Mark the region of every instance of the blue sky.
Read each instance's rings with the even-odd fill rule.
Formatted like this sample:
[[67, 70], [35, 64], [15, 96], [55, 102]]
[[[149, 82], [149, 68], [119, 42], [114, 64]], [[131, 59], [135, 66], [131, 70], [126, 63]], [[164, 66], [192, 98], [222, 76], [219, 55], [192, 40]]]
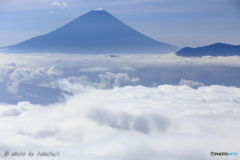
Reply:
[[238, 45], [240, 44], [240, 2], [236, 0], [165, 0], [81, 0], [22, 0], [0, 0], [0, 45], [1, 47], [18, 43], [33, 37], [47, 33], [57, 28], [90, 11], [101, 7], [131, 27], [144, 34], [161, 42], [169, 43], [178, 47], [184, 47], [188, 46], [193, 47], [208, 45], [213, 43], [220, 42]]

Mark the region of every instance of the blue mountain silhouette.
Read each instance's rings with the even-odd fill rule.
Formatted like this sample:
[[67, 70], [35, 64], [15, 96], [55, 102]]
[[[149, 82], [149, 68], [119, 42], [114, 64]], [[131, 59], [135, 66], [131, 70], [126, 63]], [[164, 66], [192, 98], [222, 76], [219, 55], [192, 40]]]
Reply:
[[207, 46], [194, 48], [186, 47], [182, 49], [175, 53], [179, 56], [189, 57], [194, 56], [198, 57], [205, 56], [227, 56], [236, 55], [240, 55], [240, 45], [233, 45], [221, 43], [217, 43]]
[[46, 52], [78, 53], [82, 54], [87, 53], [95, 54], [102, 53], [165, 53], [174, 52], [180, 49], [168, 44], [159, 42], [148, 37], [140, 33], [126, 25], [122, 22], [107, 12], [103, 10], [104, 11], [92, 11], [85, 14], [81, 16], [69, 23], [45, 35], [38, 36], [25, 41], [15, 45], [4, 47], [9, 49], [3, 52], [14, 53], [44, 52]]

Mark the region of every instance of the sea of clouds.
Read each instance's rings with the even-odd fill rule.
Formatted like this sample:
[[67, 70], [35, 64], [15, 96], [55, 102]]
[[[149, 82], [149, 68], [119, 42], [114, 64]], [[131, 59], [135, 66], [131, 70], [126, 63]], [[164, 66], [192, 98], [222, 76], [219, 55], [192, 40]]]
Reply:
[[[172, 53], [164, 55], [85, 55], [63, 54], [6, 54], [2, 53], [0, 63], [0, 151], [0, 159], [51, 159], [55, 158], [37, 156], [38, 152], [57, 152], [61, 154], [54, 159], [116, 160], [197, 160], [224, 159], [229, 158], [238, 160], [239, 156], [225, 157], [211, 157], [210, 152], [240, 152], [240, 105], [239, 73], [240, 63], [240, 57], [236, 56], [226, 57], [213, 57], [189, 58], [179, 57]], [[21, 152], [26, 153], [25, 157], [10, 157], [14, 152]], [[35, 153], [34, 157], [28, 157], [29, 152]], [[6, 151], [10, 153], [7, 157], [3, 155]]]

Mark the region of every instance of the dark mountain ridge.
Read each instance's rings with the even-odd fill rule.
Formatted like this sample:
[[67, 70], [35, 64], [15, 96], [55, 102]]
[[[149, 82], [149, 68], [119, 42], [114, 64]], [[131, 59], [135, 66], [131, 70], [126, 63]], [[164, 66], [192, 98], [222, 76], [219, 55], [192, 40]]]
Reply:
[[165, 53], [174, 52], [180, 49], [165, 43], [162, 43], [152, 39], [140, 33], [126, 25], [122, 22], [107, 12], [105, 11], [91, 11], [81, 16], [69, 23], [45, 35], [38, 36], [25, 41], [15, 45], [4, 47], [9, 49], [3, 52], [12, 53], [19, 53], [42, 52], [50, 52], [73, 53], [82, 53], [80, 54], [88, 53], [92, 54], [105, 53]]
[[222, 43], [217, 43], [207, 46], [194, 48], [188, 47], [186, 47], [182, 49], [175, 53], [179, 56], [188, 57], [194, 56], [198, 57], [205, 56], [225, 56], [240, 55], [240, 45], [233, 45]]

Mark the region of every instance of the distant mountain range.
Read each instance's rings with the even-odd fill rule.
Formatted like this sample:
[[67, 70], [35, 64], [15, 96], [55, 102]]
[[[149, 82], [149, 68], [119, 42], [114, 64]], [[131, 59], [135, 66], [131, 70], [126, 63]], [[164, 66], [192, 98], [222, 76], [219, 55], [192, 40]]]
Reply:
[[172, 46], [168, 44], [159, 42], [148, 37], [140, 33], [126, 25], [122, 22], [107, 12], [103, 10], [99, 11], [92, 11], [85, 14], [81, 16], [69, 23], [47, 34], [35, 37], [15, 45], [4, 47], [0, 49], [9, 48], [3, 52], [12, 53], [19, 53], [42, 52], [78, 53], [82, 54], [87, 53], [93, 54], [106, 53], [164, 53], [175, 52], [179, 50], [179, 48]]
[[194, 48], [186, 47], [182, 49], [175, 53], [179, 56], [188, 57], [196, 56], [194, 57], [209, 56], [225, 56], [240, 55], [240, 45], [233, 45], [221, 43], [217, 43], [207, 46]]

